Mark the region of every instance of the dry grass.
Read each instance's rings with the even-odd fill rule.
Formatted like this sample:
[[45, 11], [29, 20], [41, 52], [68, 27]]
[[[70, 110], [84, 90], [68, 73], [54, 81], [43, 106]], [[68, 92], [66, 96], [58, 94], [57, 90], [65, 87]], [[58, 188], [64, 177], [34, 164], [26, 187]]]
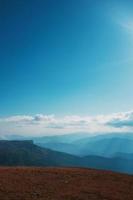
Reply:
[[0, 200], [133, 200], [133, 176], [123, 175], [125, 174], [113, 173], [111, 172], [86, 169], [70, 168], [21, 168], [23, 167], [17, 168], [10, 168], [4, 167], [6, 168], [0, 168]]

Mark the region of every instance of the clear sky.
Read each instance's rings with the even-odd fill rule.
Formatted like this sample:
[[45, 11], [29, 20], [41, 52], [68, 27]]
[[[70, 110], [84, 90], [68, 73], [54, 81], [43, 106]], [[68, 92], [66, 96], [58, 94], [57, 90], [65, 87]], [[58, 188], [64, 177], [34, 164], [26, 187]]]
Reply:
[[59, 116], [70, 115], [89, 115], [106, 114], [125, 111], [132, 110], [133, 106], [133, 0], [124, 0], [51, 0], [1, 0], [0, 3], [0, 117], [19, 115], [34, 115], [38, 113], [48, 114], [54, 114]]

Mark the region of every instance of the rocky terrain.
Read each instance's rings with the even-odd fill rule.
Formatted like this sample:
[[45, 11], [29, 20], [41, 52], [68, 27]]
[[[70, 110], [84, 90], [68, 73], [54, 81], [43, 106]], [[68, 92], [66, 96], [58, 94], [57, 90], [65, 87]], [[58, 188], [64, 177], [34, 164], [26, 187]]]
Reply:
[[22, 167], [16, 167], [18, 168], [10, 167], [2, 167], [0, 170], [0, 200], [133, 200], [133, 176], [108, 171], [88, 169], [82, 168], [36, 168], [28, 167], [30, 168]]

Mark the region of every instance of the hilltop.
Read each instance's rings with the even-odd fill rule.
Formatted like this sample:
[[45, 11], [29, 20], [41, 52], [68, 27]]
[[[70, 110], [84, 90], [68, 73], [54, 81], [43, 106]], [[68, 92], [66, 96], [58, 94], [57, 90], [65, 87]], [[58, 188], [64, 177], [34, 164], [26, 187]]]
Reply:
[[96, 170], [76, 168], [23, 168], [0, 168], [0, 199], [5, 200], [45, 200], [43, 199], [50, 200], [133, 200], [133, 176], [117, 173], [110, 172], [101, 170]]

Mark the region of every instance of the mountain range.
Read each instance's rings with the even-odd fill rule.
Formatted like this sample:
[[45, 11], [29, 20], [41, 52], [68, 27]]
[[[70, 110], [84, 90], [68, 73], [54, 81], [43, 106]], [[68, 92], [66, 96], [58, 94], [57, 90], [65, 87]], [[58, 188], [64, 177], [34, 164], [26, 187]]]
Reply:
[[96, 135], [85, 133], [73, 133], [75, 134], [57, 135], [53, 136], [33, 137], [12, 135], [1, 137], [0, 139], [11, 140], [33, 140], [35, 144], [40, 145], [38, 146], [48, 148], [50, 149], [79, 156], [96, 155], [110, 157], [116, 153], [133, 154], [133, 133], [120, 133], [100, 134]]
[[79, 134], [72, 136], [74, 135], [54, 136], [50, 137], [32, 138], [35, 144], [36, 144], [42, 147], [49, 148], [53, 150], [59, 151], [79, 156], [83, 156], [94, 155], [106, 157], [111, 157], [115, 154], [117, 153], [126, 154], [133, 154], [133, 134], [131, 133], [115, 133], [117, 134], [111, 133], [113, 134], [107, 134], [92, 136], [87, 135], [89, 134], [84, 134], [82, 135], [84, 136], [79, 138]]
[[53, 150], [46, 148], [41, 147], [37, 145], [31, 140], [19, 140], [21, 141], [15, 140], [10, 141], [8, 140], [1, 140], [0, 143], [0, 166], [35, 166], [66, 167], [82, 167], [89, 168], [102, 169], [120, 172], [126, 173], [133, 174], [133, 161], [132, 154], [126, 154], [118, 152], [110, 157], [96, 155], [78, 156]]

